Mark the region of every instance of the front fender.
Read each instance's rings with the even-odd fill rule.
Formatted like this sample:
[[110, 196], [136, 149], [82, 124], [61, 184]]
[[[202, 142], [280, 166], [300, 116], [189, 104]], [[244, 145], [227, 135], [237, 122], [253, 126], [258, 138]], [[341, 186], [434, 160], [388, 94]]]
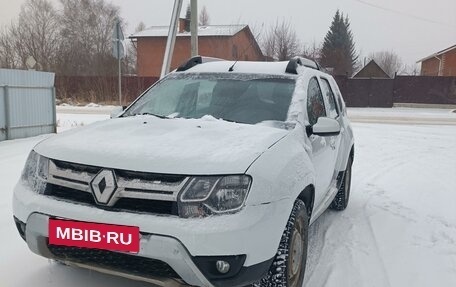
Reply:
[[354, 146], [354, 136], [352, 128], [349, 120], [345, 117], [342, 120], [341, 124], [343, 128], [343, 133], [341, 133], [342, 138], [341, 139], [341, 144], [339, 150], [339, 154], [337, 162], [336, 169], [338, 172], [345, 171], [350, 157], [350, 152], [351, 150]]
[[287, 199], [291, 202], [290, 210], [295, 200], [304, 189], [307, 186], [315, 183], [315, 171], [309, 155], [311, 151], [311, 146], [305, 142], [306, 136], [302, 127], [298, 124], [295, 129], [290, 131], [288, 135], [271, 147], [256, 160], [248, 169], [246, 173], [253, 178], [252, 186], [247, 200], [245, 205], [257, 205]]

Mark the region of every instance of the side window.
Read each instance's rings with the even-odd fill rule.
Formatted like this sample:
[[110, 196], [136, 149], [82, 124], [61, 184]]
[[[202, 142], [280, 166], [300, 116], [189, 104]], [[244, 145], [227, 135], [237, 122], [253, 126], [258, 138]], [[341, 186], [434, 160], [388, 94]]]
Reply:
[[333, 118], [337, 118], [338, 114], [337, 108], [336, 106], [335, 97], [328, 80], [324, 78], [320, 78], [322, 83], [322, 90], [325, 97], [329, 106], [328, 105], [329, 111], [329, 117]]
[[316, 124], [319, 117], [326, 117], [326, 112], [322, 92], [319, 85], [317, 78], [314, 77], [310, 80], [307, 93], [308, 94], [307, 103], [307, 111], [309, 119], [309, 123], [312, 125]]
[[340, 90], [336, 89], [336, 95], [337, 101], [339, 105], [340, 112], [343, 114], [345, 114], [345, 104], [343, 103], [342, 96], [340, 92]]

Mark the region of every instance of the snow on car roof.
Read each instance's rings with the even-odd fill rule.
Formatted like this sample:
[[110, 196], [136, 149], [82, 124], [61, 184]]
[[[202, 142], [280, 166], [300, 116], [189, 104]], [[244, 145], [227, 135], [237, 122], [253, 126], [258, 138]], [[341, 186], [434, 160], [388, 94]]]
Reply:
[[[289, 62], [288, 61], [282, 62], [263, 62], [243, 61], [239, 61], [234, 65], [232, 73], [242, 73], [259, 74], [282, 75], [286, 75], [292, 77], [296, 75], [285, 73], [286, 68]], [[197, 65], [186, 71], [187, 72], [193, 72], [202, 73], [206, 72], [217, 73], [225, 73], [229, 72], [230, 66], [231, 68], [236, 61], [214, 61]]]
[[[248, 26], [243, 24], [241, 25], [220, 25], [200, 26], [198, 29], [198, 36], [232, 36], [236, 34], [246, 27]], [[169, 26], [155, 26], [147, 28], [147, 29], [132, 35], [128, 38], [154, 37], [167, 37], [169, 30]], [[183, 32], [179, 32], [176, 36], [191, 36], [190, 32], [185, 31]]]

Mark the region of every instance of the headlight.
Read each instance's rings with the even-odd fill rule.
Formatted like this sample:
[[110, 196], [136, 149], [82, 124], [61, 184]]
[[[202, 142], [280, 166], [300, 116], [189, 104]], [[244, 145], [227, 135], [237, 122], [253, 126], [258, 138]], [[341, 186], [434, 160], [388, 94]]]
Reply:
[[32, 150], [28, 157], [21, 177], [24, 182], [33, 190], [38, 193], [43, 194], [45, 191], [49, 168], [49, 159], [42, 156], [38, 154]]
[[240, 210], [243, 206], [249, 191], [251, 183], [251, 177], [244, 175], [235, 175], [231, 176], [218, 177], [210, 176], [194, 177], [190, 183], [180, 195], [179, 200], [179, 215], [184, 218], [195, 217], [204, 217], [210, 215], [217, 214], [232, 213]]

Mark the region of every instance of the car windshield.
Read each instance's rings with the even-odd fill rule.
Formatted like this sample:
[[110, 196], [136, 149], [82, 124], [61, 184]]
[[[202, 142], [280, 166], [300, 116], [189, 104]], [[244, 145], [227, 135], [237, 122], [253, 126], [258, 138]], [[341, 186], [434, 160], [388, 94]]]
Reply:
[[287, 115], [295, 85], [295, 80], [291, 78], [276, 76], [235, 74], [184, 73], [180, 74], [172, 74], [150, 89], [124, 113], [123, 117], [128, 116], [148, 114], [164, 118], [201, 118], [207, 114], [216, 118], [239, 123], [255, 124], [267, 121], [286, 121]]

